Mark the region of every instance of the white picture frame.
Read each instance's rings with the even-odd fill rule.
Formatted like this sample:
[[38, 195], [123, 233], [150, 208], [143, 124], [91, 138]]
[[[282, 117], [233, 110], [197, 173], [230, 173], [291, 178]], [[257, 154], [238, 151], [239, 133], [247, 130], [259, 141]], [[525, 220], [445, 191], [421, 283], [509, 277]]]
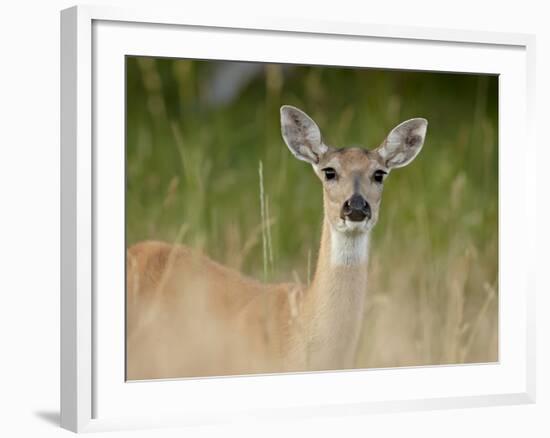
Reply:
[[[534, 35], [383, 26], [359, 23], [318, 22], [246, 17], [229, 21], [214, 14], [206, 16], [158, 10], [130, 10], [107, 7], [77, 6], [61, 12], [61, 426], [75, 432], [197, 424], [253, 419], [295, 418], [316, 415], [340, 415], [509, 404], [532, 403], [535, 399], [534, 295], [532, 254], [536, 235], [534, 211], [536, 177], [527, 157], [536, 155], [532, 125], [534, 102]], [[124, 350], [123, 323], [124, 224], [119, 213], [124, 204], [123, 190], [124, 158], [123, 63], [125, 54], [137, 55], [219, 59], [223, 59], [364, 66], [404, 69], [492, 73], [500, 75], [499, 115], [500, 283], [500, 361], [495, 364], [484, 364], [266, 376], [125, 383], [120, 365]], [[308, 55], [294, 53], [286, 48], [297, 41], [309, 45]], [[526, 153], [513, 155], [511, 146], [521, 144]], [[121, 290], [117, 299], [106, 293], [110, 290]], [[111, 209], [119, 212], [107, 217], [104, 212]], [[368, 49], [371, 58], [366, 61], [363, 49]], [[364, 385], [369, 391], [351, 391]], [[181, 44], [192, 37], [193, 45]]]

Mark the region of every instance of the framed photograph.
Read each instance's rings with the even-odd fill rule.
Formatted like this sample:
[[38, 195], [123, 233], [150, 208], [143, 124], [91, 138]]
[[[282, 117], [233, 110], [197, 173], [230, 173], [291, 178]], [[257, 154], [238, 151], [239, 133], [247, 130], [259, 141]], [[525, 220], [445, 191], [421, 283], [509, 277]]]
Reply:
[[86, 431], [216, 423], [250, 419], [275, 419], [534, 402], [534, 313], [532, 259], [535, 231], [535, 176], [531, 164], [535, 147], [532, 136], [534, 36], [290, 20], [226, 20], [222, 17], [78, 6], [61, 12], [62, 158], [61, 425], [69, 430]]

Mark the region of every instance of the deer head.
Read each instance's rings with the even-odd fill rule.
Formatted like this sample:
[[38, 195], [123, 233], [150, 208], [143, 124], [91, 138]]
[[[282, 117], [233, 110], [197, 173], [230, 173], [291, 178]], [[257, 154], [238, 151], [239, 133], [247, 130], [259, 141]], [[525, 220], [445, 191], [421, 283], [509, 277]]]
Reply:
[[377, 223], [384, 183], [392, 169], [402, 167], [412, 162], [422, 148], [427, 129], [427, 119], [416, 118], [405, 121], [391, 130], [386, 138], [377, 148], [370, 150], [357, 147], [347, 148], [336, 148], [325, 144], [318, 126], [306, 113], [294, 107], [286, 105], [281, 107], [281, 126], [283, 139], [295, 157], [311, 164], [323, 185], [325, 215], [333, 230], [347, 234], [367, 233]]

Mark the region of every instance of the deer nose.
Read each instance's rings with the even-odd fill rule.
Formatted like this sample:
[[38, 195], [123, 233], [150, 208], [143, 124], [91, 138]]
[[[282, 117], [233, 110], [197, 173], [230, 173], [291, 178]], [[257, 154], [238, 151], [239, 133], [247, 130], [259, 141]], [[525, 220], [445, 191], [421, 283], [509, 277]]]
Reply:
[[342, 208], [341, 215], [341, 219], [348, 219], [355, 222], [359, 222], [364, 220], [366, 218], [371, 219], [371, 210], [370, 206], [366, 200], [359, 194], [355, 194], [345, 202]]

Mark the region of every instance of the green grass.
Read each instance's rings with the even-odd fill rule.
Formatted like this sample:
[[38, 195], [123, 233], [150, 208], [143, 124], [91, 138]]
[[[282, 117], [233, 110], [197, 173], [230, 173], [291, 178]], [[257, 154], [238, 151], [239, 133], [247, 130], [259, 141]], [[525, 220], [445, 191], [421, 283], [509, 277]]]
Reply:
[[426, 117], [429, 121], [427, 139], [421, 153], [412, 165], [392, 172], [385, 185], [379, 222], [373, 233], [365, 332], [357, 366], [392, 366], [437, 363], [484, 362], [497, 360], [498, 329], [498, 100], [498, 78], [489, 76], [313, 67], [302, 66], [283, 71], [281, 66], [268, 64], [229, 104], [215, 107], [208, 104], [209, 82], [216, 65], [210, 62], [129, 57], [127, 61], [127, 239], [129, 244], [145, 239], [176, 240], [184, 226], [183, 243], [202, 248], [210, 257], [261, 280], [271, 281], [299, 279], [306, 283], [311, 277], [319, 244], [322, 216], [322, 189], [310, 166], [293, 158], [281, 139], [278, 108], [283, 104], [295, 105], [309, 113], [320, 126], [326, 143], [337, 146], [360, 144], [370, 148], [377, 146], [393, 126], [410, 117]]

